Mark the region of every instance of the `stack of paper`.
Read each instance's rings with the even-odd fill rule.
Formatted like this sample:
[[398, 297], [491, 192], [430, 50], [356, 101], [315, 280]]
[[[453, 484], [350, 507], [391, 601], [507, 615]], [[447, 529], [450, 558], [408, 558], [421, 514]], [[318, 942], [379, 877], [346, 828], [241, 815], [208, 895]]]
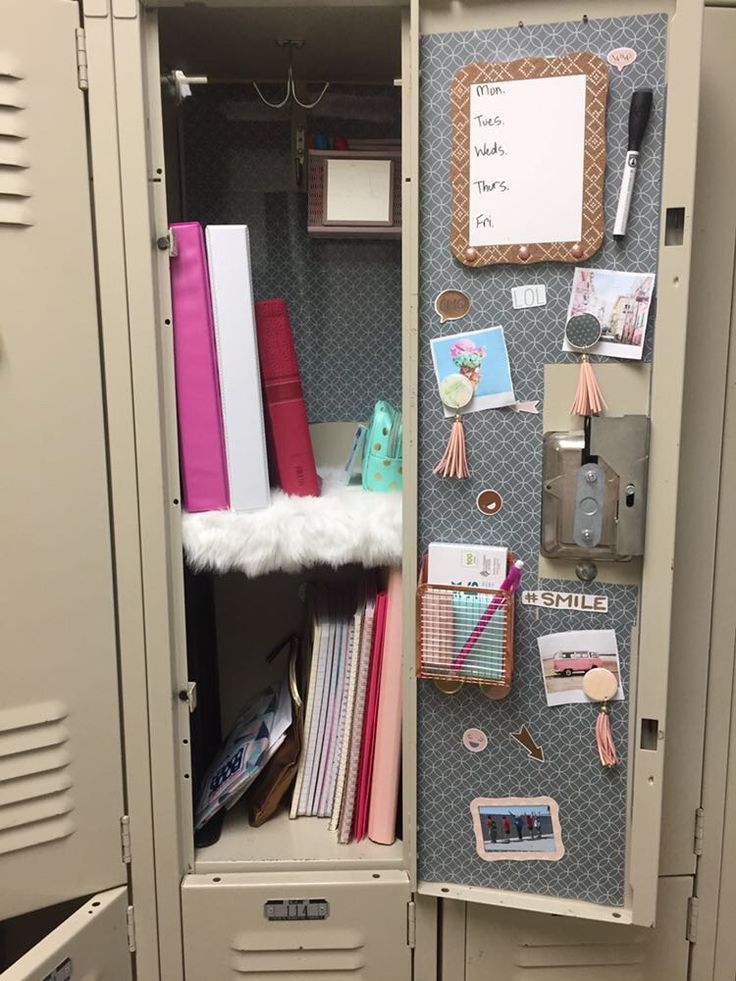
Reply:
[[498, 589], [507, 575], [508, 551], [506, 547], [448, 543], [430, 543], [428, 550], [428, 583], [437, 584], [476, 587]]
[[[389, 844], [394, 838], [400, 757], [401, 652], [400, 635], [400, 587], [391, 589], [393, 614], [389, 615], [389, 595], [368, 578], [349, 594], [338, 592], [333, 586], [313, 589], [312, 655], [305, 715], [305, 737], [291, 809], [292, 818], [305, 816], [330, 817], [330, 829], [336, 832], [340, 843], [361, 839], [370, 832], [374, 840]], [[386, 643], [386, 617], [393, 620], [390, 649]]]

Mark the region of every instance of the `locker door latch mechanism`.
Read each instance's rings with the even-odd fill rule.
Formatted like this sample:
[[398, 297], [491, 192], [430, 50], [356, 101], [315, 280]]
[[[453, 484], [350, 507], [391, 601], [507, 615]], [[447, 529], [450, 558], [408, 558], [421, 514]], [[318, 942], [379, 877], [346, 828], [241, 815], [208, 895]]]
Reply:
[[584, 431], [546, 433], [544, 439], [543, 484], [541, 552], [549, 558], [582, 558], [607, 561], [624, 560], [643, 554], [649, 444], [649, 419], [642, 415], [628, 415], [621, 417], [587, 417]]

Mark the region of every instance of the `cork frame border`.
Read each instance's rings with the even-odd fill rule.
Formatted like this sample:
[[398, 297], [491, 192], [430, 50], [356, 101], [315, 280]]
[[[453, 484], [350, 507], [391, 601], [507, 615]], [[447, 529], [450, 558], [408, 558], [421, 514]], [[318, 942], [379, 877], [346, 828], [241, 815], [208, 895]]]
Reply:
[[[604, 181], [606, 161], [606, 108], [609, 82], [608, 67], [602, 58], [589, 52], [579, 52], [551, 58], [526, 58], [505, 62], [474, 62], [463, 67], [453, 77], [451, 90], [452, 145], [450, 171], [452, 191], [452, 209], [450, 243], [452, 253], [458, 261], [469, 267], [480, 267], [493, 264], [508, 263], [527, 265], [542, 262], [580, 262], [593, 256], [602, 245], [604, 234]], [[587, 75], [582, 224], [582, 234], [579, 242], [523, 243], [499, 246], [471, 246], [469, 242], [469, 164], [470, 160], [469, 121], [470, 88], [473, 84], [575, 75]]]

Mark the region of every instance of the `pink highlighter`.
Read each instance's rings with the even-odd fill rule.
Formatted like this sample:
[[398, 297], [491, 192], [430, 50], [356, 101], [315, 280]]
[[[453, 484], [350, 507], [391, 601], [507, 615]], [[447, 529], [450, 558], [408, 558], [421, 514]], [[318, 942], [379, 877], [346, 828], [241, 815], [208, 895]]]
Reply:
[[495, 612], [501, 607], [505, 599], [504, 593], [514, 593], [518, 587], [522, 578], [523, 560], [515, 561], [501, 585], [479, 620], [463, 647], [451, 664], [451, 668], [456, 670], [460, 668], [488, 625]]

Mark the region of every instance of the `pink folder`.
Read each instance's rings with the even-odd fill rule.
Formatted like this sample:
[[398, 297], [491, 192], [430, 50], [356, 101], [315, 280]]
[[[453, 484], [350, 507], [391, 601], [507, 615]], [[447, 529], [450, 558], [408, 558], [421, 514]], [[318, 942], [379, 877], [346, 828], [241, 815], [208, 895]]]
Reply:
[[199, 223], [173, 223], [177, 255], [171, 259], [171, 274], [175, 368], [183, 506], [189, 512], [225, 509], [229, 506], [227, 471], [216, 352], [203, 232]]
[[359, 772], [354, 823], [354, 837], [356, 841], [362, 840], [367, 832], [370, 792], [374, 762], [374, 752], [384, 638], [387, 593], [379, 592], [376, 599], [376, 608], [363, 733], [361, 748]]
[[394, 842], [395, 836], [401, 757], [402, 675], [402, 579], [400, 569], [392, 569], [389, 574], [385, 628], [374, 752], [374, 763], [371, 782], [368, 828], [368, 837], [374, 842], [387, 845]]

